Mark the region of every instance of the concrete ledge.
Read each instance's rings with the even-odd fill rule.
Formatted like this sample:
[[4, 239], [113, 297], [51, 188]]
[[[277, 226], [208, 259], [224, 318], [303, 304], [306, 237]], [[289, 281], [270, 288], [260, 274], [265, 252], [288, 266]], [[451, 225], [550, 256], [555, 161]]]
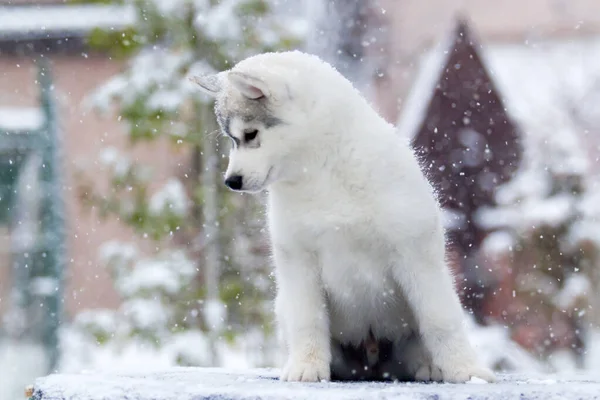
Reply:
[[479, 383], [475, 380], [464, 384], [385, 383], [363, 382], [343, 383], [333, 382], [308, 384], [279, 382], [278, 371], [262, 369], [237, 371], [203, 368], [174, 368], [166, 370], [148, 372], [120, 373], [57, 374], [37, 379], [33, 388], [32, 399], [40, 400], [213, 400], [308, 399], [312, 400], [325, 399], [329, 400], [348, 399], [408, 399], [413, 400], [430, 399], [521, 399], [560, 400], [583, 399], [600, 399], [600, 375], [582, 374], [560, 375], [499, 375], [499, 381], [493, 384]]

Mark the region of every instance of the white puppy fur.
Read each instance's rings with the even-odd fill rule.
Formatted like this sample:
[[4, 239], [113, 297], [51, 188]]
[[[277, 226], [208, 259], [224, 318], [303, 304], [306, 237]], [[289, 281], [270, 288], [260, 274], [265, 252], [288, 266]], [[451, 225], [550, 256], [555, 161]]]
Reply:
[[404, 368], [409, 379], [463, 382], [475, 376], [493, 382], [494, 374], [478, 362], [463, 326], [463, 313], [445, 258], [445, 238], [438, 201], [409, 144], [367, 102], [341, 74], [317, 57], [296, 51], [261, 54], [244, 60], [231, 69], [215, 75], [193, 78], [206, 91], [217, 98], [215, 109], [222, 130], [234, 140], [225, 181], [232, 189], [251, 192], [268, 190], [268, 221], [276, 270], [277, 294], [275, 304], [276, 315], [287, 350], [287, 362], [280, 378], [289, 381], [314, 381], [330, 379], [333, 365], [339, 361], [340, 343], [358, 347], [370, 338], [392, 340], [396, 359]]

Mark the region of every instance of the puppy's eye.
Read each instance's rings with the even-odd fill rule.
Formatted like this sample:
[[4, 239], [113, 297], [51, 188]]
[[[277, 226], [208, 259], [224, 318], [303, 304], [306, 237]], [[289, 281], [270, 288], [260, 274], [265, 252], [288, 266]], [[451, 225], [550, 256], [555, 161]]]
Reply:
[[258, 133], [258, 130], [254, 129], [255, 130], [252, 130], [244, 132], [244, 140], [245, 142], [249, 142], [255, 139]]

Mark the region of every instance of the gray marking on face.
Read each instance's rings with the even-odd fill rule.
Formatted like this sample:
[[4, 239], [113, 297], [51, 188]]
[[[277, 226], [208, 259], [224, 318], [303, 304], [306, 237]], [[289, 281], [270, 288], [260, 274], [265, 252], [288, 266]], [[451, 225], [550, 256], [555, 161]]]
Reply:
[[220, 107], [215, 107], [215, 113], [217, 121], [218, 124], [223, 133], [224, 133], [229, 136], [230, 136], [230, 124], [231, 120], [230, 116], [223, 113]]
[[216, 106], [215, 109], [215, 113], [218, 124], [223, 134], [230, 138], [233, 142], [233, 146], [236, 147], [240, 145], [240, 140], [237, 138], [231, 135], [230, 127], [231, 121], [231, 117], [222, 113]]
[[235, 149], [236, 148], [239, 147], [241, 143], [240, 139], [236, 137], [231, 135], [226, 135], [233, 141], [233, 145]]
[[284, 123], [282, 120], [274, 116], [270, 115], [265, 115], [258, 117], [251, 115], [242, 115], [241, 120], [247, 123], [256, 121], [261, 124], [266, 128], [270, 128]]
[[284, 122], [280, 119], [274, 116], [268, 116], [263, 120], [261, 121], [267, 129], [268, 128], [269, 128], [283, 124]]
[[[223, 132], [234, 141], [234, 147], [241, 146], [252, 148], [256, 148], [260, 147], [260, 131], [263, 127], [266, 129], [283, 124], [282, 120], [274, 116], [268, 105], [268, 98], [262, 98], [254, 100], [243, 98], [237, 101], [233, 101], [226, 96], [217, 100], [215, 107], [218, 122]], [[239, 118], [245, 123], [251, 125], [254, 121], [256, 126], [249, 126], [248, 129], [254, 128], [259, 130], [259, 137], [246, 144], [243, 138], [244, 132], [237, 133], [242, 137], [237, 137], [236, 133], [231, 132], [231, 122], [233, 118]]]
[[238, 117], [247, 123], [255, 121], [263, 125], [268, 128], [281, 124], [282, 122], [279, 118], [275, 117], [269, 108], [268, 99], [264, 98], [253, 100], [244, 98], [242, 101], [237, 104], [228, 105], [229, 101], [224, 101], [221, 109], [231, 117]]

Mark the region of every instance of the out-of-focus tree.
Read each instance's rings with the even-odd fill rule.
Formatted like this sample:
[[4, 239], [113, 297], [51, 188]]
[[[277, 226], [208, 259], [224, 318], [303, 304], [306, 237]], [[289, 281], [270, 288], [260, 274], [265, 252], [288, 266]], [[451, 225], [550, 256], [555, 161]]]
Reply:
[[314, 25], [311, 33], [307, 39], [307, 46], [310, 52], [314, 52], [333, 65], [360, 90], [367, 91], [373, 80], [384, 75], [382, 71], [389, 61], [387, 52], [388, 30], [387, 23], [383, 17], [386, 11], [379, 0], [309, 0], [310, 6], [309, 10]]
[[[497, 196], [499, 207], [481, 212], [481, 224], [496, 231], [488, 236], [483, 247], [506, 253], [503, 258], [510, 264], [513, 301], [503, 313], [510, 327], [514, 339], [545, 360], [556, 350], [567, 348], [572, 351], [577, 366], [583, 366], [586, 346], [586, 333], [590, 325], [589, 315], [594, 294], [593, 286], [597, 279], [600, 256], [600, 221], [599, 194], [590, 178], [585, 151], [573, 131], [559, 129], [551, 135], [541, 138], [533, 138], [527, 147], [525, 166], [513, 180], [498, 189]], [[497, 242], [502, 242], [503, 246], [496, 246]]]
[[[260, 52], [288, 49], [298, 46], [304, 34], [305, 21], [286, 12], [285, 2], [266, 0], [133, 0], [112, 2], [133, 8], [137, 16], [136, 24], [121, 31], [94, 30], [89, 37], [89, 44], [94, 48], [126, 60], [125, 70], [92, 93], [93, 106], [117, 117], [126, 126], [127, 138], [131, 151], [161, 141], [170, 143], [174, 155], [181, 158], [182, 176], [171, 176], [158, 191], [153, 167], [111, 148], [102, 149], [100, 158], [110, 172], [110, 187], [106, 190], [88, 175], [80, 175], [79, 186], [82, 201], [99, 211], [106, 218], [115, 218], [132, 229], [144, 244], [111, 242], [105, 245], [100, 258], [110, 269], [123, 303], [116, 312], [85, 312], [75, 323], [84, 327], [100, 342], [142, 340], [156, 347], [172, 346], [174, 361], [183, 364], [219, 364], [219, 339], [233, 340], [240, 335], [257, 337], [256, 347], [270, 335], [266, 300], [272, 288], [263, 231], [260, 227], [259, 203], [255, 199], [225, 191], [219, 177], [225, 165], [223, 138], [218, 135], [210, 98], [203, 96], [189, 76], [228, 69], [241, 59]], [[189, 347], [206, 350], [194, 359], [184, 359]], [[183, 346], [181, 340], [196, 340]]]

